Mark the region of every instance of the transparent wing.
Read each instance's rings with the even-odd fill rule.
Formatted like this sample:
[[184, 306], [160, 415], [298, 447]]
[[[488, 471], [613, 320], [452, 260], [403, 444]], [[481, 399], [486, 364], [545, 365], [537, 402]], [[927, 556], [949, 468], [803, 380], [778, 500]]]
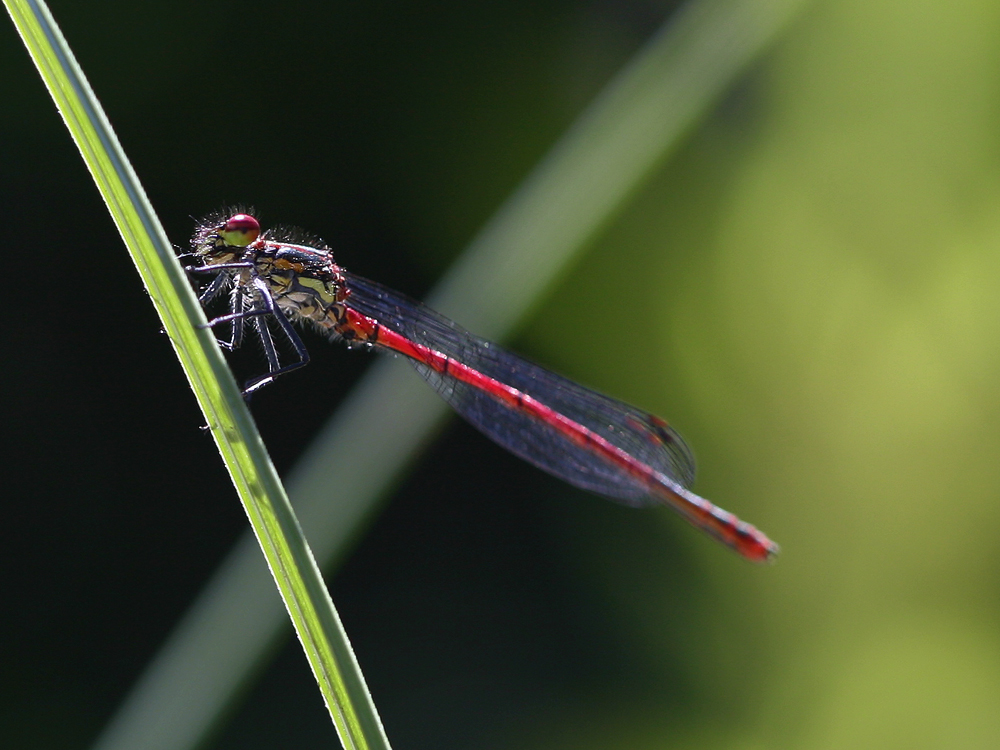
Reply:
[[[693, 484], [695, 469], [692, 453], [681, 437], [660, 418], [584, 387], [466, 331], [452, 321], [408, 297], [362, 277], [345, 273], [352, 308], [405, 338], [439, 352], [475, 370], [486, 377], [515, 388], [606, 439], [610, 443], [685, 487]], [[489, 384], [471, 385], [439, 372], [412, 358], [410, 362], [461, 416], [497, 443], [536, 466], [579, 487], [634, 505], [654, 504], [647, 478], [638, 477], [572, 440], [535, 415], [498, 398], [489, 391]]]

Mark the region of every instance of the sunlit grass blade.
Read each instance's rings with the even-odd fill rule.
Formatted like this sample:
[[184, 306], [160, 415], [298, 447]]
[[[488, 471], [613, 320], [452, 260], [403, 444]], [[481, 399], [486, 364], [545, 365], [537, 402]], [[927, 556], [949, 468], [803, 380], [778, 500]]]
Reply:
[[[175, 254], [98, 102], [44, 3], [5, 0], [6, 6], [105, 201], [169, 335], [235, 485], [345, 747], [350, 748], [385, 748], [389, 746], [350, 646], [314, 560], [248, 412], [210, 331], [196, 327], [206, 321]], [[149, 730], [132, 748], [160, 746]]]
[[[687, 132], [717, 102], [807, 0], [701, 0], [682, 10], [615, 78], [490, 221], [431, 295], [429, 304], [478, 334], [500, 340], [512, 330], [577, 254], [607, 225]], [[283, 618], [265, 594], [267, 584], [251, 545], [246, 539], [235, 548], [135, 688], [99, 744], [100, 750], [127, 750], [142, 743], [150, 726], [184, 727], [184, 738], [205, 733], [281, 632]], [[403, 364], [386, 360], [378, 363], [341, 408], [289, 477], [292, 498], [319, 560], [326, 566], [337, 560], [376, 502], [415, 458], [445, 414], [444, 404]], [[379, 471], [356, 471], [377, 454]], [[188, 748], [180, 741], [157, 747]]]

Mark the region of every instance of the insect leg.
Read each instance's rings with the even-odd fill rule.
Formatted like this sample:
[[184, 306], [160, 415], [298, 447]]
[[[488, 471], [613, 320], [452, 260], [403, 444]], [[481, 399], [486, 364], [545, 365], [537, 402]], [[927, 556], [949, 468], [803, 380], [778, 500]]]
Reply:
[[299, 361], [281, 367], [271, 333], [264, 319], [258, 319], [255, 323], [263, 344], [269, 365], [269, 374], [248, 381], [245, 385], [243, 392], [244, 397], [248, 397], [255, 391], [272, 382], [279, 376], [305, 366], [311, 360], [308, 351], [289, 319], [276, 303], [265, 281], [259, 278], [254, 278], [253, 283], [264, 309], [255, 311], [258, 315], [264, 313], [270, 314], [279, 325], [294, 348]]

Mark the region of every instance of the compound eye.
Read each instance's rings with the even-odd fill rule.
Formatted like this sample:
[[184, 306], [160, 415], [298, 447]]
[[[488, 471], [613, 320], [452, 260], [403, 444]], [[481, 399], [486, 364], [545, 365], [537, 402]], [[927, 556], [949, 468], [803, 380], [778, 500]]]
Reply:
[[245, 214], [236, 214], [228, 219], [218, 233], [226, 244], [231, 246], [244, 247], [255, 241], [260, 236], [260, 224], [255, 217]]

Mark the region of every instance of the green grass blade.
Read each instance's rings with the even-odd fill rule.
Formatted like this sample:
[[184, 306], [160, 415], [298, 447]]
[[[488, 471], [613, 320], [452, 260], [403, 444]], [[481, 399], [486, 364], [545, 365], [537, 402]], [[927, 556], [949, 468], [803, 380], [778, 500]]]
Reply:
[[[89, 85], [45, 5], [41, 1], [4, 0], [8, 10], [89, 169], [115, 221], [168, 333], [228, 468], [345, 747], [350, 748], [388, 748], [387, 741], [350, 646], [311, 553], [248, 412], [210, 331], [196, 327], [206, 321], [168, 240]], [[152, 747], [146, 739], [134, 746]]]
[[[695, 124], [724, 94], [807, 0], [700, 0], [689, 5], [646, 45], [596, 100], [476, 238], [431, 296], [431, 304], [479, 335], [504, 338], [587, 243], [600, 232]], [[102, 750], [129, 750], [145, 742], [151, 727], [183, 727], [183, 737], [202, 737], [281, 632], [283, 617], [265, 596], [267, 583], [248, 540], [243, 540], [220, 568], [133, 691], [96, 747]], [[442, 401], [403, 364], [389, 360], [378, 362], [331, 421], [289, 478], [290, 493], [319, 560], [325, 565], [337, 559], [376, 503], [417, 455], [447, 411]], [[356, 471], [374, 455], [379, 457], [379, 472]], [[155, 746], [180, 750], [192, 745], [177, 741]], [[206, 665], [206, 652], [215, 658]], [[190, 677], [197, 672], [199, 686]]]

